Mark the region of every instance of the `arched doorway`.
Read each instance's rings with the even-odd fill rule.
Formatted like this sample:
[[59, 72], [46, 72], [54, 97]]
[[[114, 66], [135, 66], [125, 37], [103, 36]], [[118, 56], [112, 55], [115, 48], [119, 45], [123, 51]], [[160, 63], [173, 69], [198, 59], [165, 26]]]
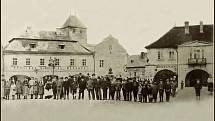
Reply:
[[207, 82], [209, 75], [206, 71], [199, 69], [195, 69], [197, 70], [193, 70], [189, 72], [186, 76], [185, 81], [185, 87], [193, 87], [195, 84], [197, 79], [199, 79], [201, 83], [203, 86], [207, 86]]
[[172, 71], [167, 69], [162, 70], [158, 71], [154, 77], [154, 80], [153, 81], [157, 82], [158, 84], [160, 80], [165, 82], [167, 78], [168, 79], [175, 77], [174, 76], [178, 77], [175, 75], [177, 74]]
[[15, 81], [20, 80], [22, 83], [26, 77], [29, 81], [30, 79], [31, 78], [25, 75], [12, 75], [14, 76], [10, 77], [10, 79], [14, 78]]

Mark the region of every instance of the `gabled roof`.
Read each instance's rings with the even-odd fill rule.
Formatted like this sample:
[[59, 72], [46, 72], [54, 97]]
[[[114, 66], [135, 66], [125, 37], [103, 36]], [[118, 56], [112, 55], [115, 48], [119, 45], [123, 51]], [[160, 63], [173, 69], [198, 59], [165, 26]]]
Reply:
[[153, 43], [145, 47], [146, 49], [157, 48], [177, 48], [177, 46], [184, 43], [185, 42], [189, 41], [193, 41], [197, 40], [200, 41], [213, 42], [213, 25], [203, 25], [203, 33], [200, 33], [200, 25], [192, 25], [194, 26], [189, 26], [189, 34], [185, 34], [185, 30], [184, 26], [176, 27], [174, 27], [159, 39]]
[[82, 23], [76, 16], [70, 15], [66, 21], [63, 25], [62, 28], [71, 27], [84, 28], [85, 28], [87, 27], [83, 24]]

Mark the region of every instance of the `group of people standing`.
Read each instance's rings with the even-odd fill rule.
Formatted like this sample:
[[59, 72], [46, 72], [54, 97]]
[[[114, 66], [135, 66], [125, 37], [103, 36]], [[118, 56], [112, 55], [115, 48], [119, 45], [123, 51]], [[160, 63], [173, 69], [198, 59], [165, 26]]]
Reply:
[[154, 80], [152, 83], [148, 80], [142, 80], [134, 78], [128, 78], [124, 79], [120, 77], [118, 78], [111, 76], [98, 76], [97, 78], [95, 74], [89, 75], [88, 73], [86, 76], [81, 74], [73, 76], [66, 77], [62, 77], [52, 76], [46, 77], [41, 80], [31, 77], [30, 79], [26, 78], [22, 81], [20, 80], [16, 80], [13, 78], [9, 80], [5, 80], [3, 84], [4, 90], [4, 98], [8, 101], [11, 94], [14, 101], [16, 95], [18, 100], [23, 96], [23, 99], [27, 99], [29, 95], [31, 99], [44, 99], [42, 98], [49, 99], [51, 98], [56, 99], [69, 99], [71, 93], [73, 99], [84, 99], [84, 92], [87, 88], [88, 94], [88, 99], [93, 100], [97, 99], [98, 100], [119, 100], [124, 99], [122, 100], [128, 101], [149, 102], [157, 102], [157, 98], [159, 94], [160, 103], [164, 101], [164, 93], [167, 102], [169, 102], [171, 94], [174, 98], [176, 94], [177, 82], [169, 79], [165, 80]]

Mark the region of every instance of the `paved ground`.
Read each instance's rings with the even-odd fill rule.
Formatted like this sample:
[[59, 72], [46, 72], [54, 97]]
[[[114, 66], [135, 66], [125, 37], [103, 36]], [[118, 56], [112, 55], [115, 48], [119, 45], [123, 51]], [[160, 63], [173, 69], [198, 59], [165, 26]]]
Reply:
[[95, 101], [81, 100], [18, 100], [2, 101], [1, 104], [1, 116], [2, 121], [213, 121], [213, 96], [208, 96], [206, 89], [203, 89], [202, 93], [203, 95], [201, 101], [196, 101], [193, 95], [193, 89], [189, 88], [179, 92], [176, 98], [172, 99], [170, 103], [140, 103], [136, 102], [116, 101], [111, 101], [109, 100], [105, 101], [101, 101], [93, 100]]

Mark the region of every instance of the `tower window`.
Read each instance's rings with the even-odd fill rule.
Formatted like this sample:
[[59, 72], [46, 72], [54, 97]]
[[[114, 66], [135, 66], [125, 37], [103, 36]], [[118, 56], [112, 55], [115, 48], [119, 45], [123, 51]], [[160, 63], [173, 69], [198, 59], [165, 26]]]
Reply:
[[18, 59], [17, 58], [13, 58], [13, 65], [17, 65]]
[[72, 29], [73, 33], [75, 33], [77, 31], [74, 29]]

